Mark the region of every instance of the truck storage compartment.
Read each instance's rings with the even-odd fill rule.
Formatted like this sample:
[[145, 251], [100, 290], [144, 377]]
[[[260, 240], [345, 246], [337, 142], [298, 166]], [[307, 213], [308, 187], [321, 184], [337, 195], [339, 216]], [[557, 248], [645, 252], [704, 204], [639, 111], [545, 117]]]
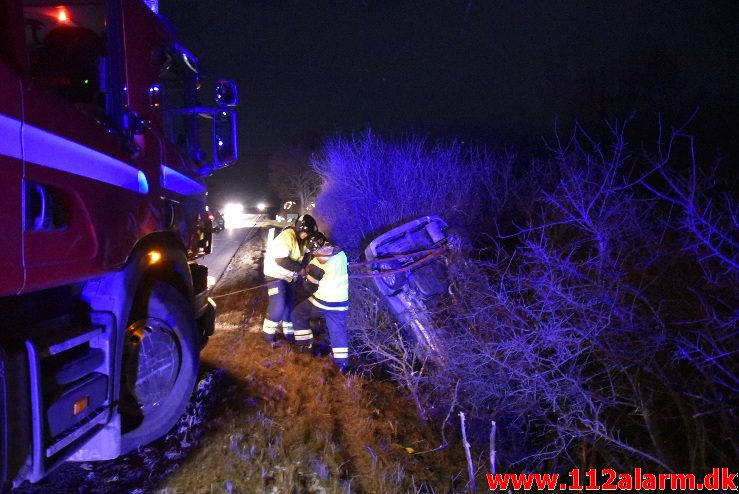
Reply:
[[46, 417], [48, 433], [52, 438], [58, 437], [63, 432], [74, 428], [80, 424], [105, 402], [106, 398], [108, 382], [107, 376], [97, 373], [92, 373], [79, 381], [62, 389], [60, 393], [54, 396], [45, 398], [47, 404]]

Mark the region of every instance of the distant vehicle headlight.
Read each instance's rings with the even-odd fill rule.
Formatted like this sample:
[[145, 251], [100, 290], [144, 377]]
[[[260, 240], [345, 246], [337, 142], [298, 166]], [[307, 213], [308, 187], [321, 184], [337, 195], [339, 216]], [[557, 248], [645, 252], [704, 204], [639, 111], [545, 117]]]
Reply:
[[229, 215], [240, 214], [243, 212], [243, 204], [239, 203], [229, 203], [224, 206], [223, 212], [225, 215]]

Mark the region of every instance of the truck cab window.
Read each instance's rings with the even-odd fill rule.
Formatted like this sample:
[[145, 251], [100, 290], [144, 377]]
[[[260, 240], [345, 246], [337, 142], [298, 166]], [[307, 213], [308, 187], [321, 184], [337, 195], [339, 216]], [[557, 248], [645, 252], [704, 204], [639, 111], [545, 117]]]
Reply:
[[198, 123], [196, 114], [186, 111], [186, 109], [197, 106], [197, 93], [199, 81], [195, 60], [189, 57], [186, 53], [176, 50], [165, 50], [165, 59], [160, 75], [160, 82], [163, 93], [163, 107], [165, 118], [165, 134], [170, 142], [174, 143], [182, 153], [198, 162], [199, 145], [198, 140]]
[[103, 116], [105, 112], [104, 62], [105, 58], [105, 9], [102, 2], [98, 3], [88, 1], [70, 2], [62, 4], [41, 0], [24, 0], [24, 16], [26, 27], [26, 39], [31, 65], [31, 76], [38, 82], [73, 103], [81, 110], [97, 117]]

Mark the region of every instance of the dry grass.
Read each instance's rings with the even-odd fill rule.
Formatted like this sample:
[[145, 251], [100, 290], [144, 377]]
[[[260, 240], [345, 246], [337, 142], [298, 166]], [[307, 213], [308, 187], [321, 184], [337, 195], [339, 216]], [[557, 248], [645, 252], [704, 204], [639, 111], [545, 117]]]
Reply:
[[[259, 333], [266, 297], [261, 289], [216, 299], [219, 305], [218, 331], [202, 354], [202, 364], [205, 374], [211, 377], [215, 406], [199, 445], [174, 474], [165, 478], [157, 487], [159, 492], [320, 493], [368, 493], [453, 492], [464, 487], [453, 485], [464, 465], [463, 451], [450, 448], [430, 454], [409, 454], [406, 447], [418, 452], [432, 449], [442, 442], [433, 430], [420, 424], [412, 401], [392, 383], [374, 380], [368, 375], [340, 375], [328, 359], [295, 352], [286, 345], [273, 348], [264, 342]], [[227, 271], [216, 295], [259, 284], [260, 238], [254, 237], [244, 245]]]

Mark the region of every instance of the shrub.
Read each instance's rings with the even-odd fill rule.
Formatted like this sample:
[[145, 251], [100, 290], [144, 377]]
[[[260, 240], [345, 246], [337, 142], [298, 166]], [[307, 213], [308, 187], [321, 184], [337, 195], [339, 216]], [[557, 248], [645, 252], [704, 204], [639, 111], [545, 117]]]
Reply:
[[333, 236], [355, 259], [370, 240], [382, 232], [413, 219], [430, 214], [440, 214], [452, 226], [462, 231], [492, 227], [491, 214], [505, 199], [505, 178], [512, 166], [513, 156], [509, 155], [501, 159], [494, 158], [485, 149], [465, 146], [455, 141], [445, 144], [433, 144], [423, 137], [410, 137], [395, 142], [386, 140], [369, 131], [349, 139], [338, 137], [325, 144], [322, 151], [313, 161], [314, 168], [324, 182], [316, 203], [316, 211], [331, 227]]
[[[478, 255], [452, 261], [450, 271], [456, 296], [432, 315], [444, 330], [447, 361], [443, 366], [430, 365], [408, 348], [368, 287], [353, 281], [351, 330], [365, 358], [382, 366], [410, 391], [422, 416], [445, 422], [451, 410], [460, 408], [472, 416], [470, 435], [479, 449], [485, 447], [490, 420], [498, 422], [500, 464], [515, 470], [564, 470], [577, 466], [649, 467], [663, 471], [701, 471], [719, 465], [736, 466], [739, 448], [736, 437], [739, 381], [737, 323], [739, 319], [739, 228], [735, 189], [721, 181], [691, 153], [693, 141], [680, 130], [663, 140], [654, 156], [632, 155], [623, 139], [623, 128], [613, 128], [613, 144], [605, 149], [578, 129], [568, 141], [556, 141], [550, 161], [532, 161], [527, 177], [537, 177], [535, 186], [517, 181], [513, 174], [481, 169], [501, 164], [502, 160], [470, 159], [457, 144], [435, 147], [422, 140], [390, 144], [369, 133], [359, 140], [333, 140], [318, 167], [326, 186], [318, 199], [339, 238], [356, 250], [393, 224], [423, 214], [441, 214], [472, 230], [490, 212], [518, 220], [516, 234], [490, 242]], [[518, 198], [541, 186], [536, 202], [500, 201], [501, 194], [486, 192], [471, 170], [497, 177], [485, 186]], [[453, 191], [469, 186], [472, 192], [461, 203]], [[488, 201], [475, 210], [471, 204]]]

